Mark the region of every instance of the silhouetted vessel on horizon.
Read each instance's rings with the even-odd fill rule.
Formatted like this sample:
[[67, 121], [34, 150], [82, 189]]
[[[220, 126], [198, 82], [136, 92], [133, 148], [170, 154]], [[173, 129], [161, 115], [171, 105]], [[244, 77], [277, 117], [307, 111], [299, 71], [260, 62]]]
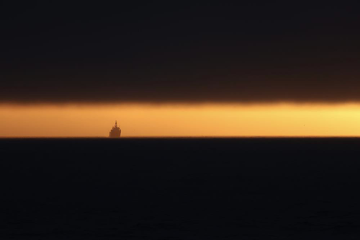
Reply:
[[121, 133], [121, 129], [117, 126], [117, 121], [115, 121], [115, 126], [113, 126], [113, 127], [109, 133], [109, 137], [112, 138], [120, 138]]

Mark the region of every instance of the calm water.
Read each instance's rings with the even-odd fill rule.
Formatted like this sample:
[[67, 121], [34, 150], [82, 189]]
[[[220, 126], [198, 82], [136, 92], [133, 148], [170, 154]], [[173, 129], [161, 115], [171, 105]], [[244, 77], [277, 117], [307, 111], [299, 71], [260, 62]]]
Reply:
[[0, 239], [360, 239], [360, 139], [355, 138], [249, 139], [184, 139], [0, 139], [0, 178], [1, 182], [0, 229]]

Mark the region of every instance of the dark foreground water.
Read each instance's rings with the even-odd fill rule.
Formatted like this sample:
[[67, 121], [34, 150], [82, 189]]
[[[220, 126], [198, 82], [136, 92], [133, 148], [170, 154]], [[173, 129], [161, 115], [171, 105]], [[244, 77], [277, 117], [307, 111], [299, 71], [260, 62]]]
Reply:
[[360, 139], [303, 139], [83, 139], [0, 139], [0, 239], [102, 239], [302, 239], [360, 239]]

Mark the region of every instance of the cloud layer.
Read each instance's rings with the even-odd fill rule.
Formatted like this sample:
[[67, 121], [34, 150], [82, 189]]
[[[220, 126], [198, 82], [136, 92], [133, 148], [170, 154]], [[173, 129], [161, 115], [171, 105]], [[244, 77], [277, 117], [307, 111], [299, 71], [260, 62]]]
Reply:
[[0, 7], [6, 10], [2, 16], [3, 37], [1, 41], [0, 72], [0, 102], [28, 104], [37, 103], [123, 103], [127, 102], [148, 103], [205, 103], [320, 102], [324, 103], [343, 102], [360, 102], [360, 50], [359, 46], [360, 38], [358, 31], [359, 17], [352, 6], [326, 5], [299, 6], [280, 3], [264, 3], [255, 4], [231, 5], [219, 4], [183, 6], [169, 5], [123, 6], [120, 10], [114, 6], [91, 6], [41, 5], [17, 6], [9, 4]]

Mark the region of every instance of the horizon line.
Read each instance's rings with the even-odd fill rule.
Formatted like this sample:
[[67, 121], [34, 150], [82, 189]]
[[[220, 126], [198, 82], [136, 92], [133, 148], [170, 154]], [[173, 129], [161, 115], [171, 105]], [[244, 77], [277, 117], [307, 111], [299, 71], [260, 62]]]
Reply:
[[91, 139], [89, 138], [96, 139], [153, 139], [170, 138], [174, 139], [179, 138], [230, 138], [360, 138], [360, 135], [355, 135], [333, 136], [321, 136], [323, 135], [315, 136], [310, 135], [298, 136], [279, 136], [273, 135], [275, 136], [132, 136], [116, 138], [111, 138], [104, 136], [69, 136], [65, 137], [61, 136], [50, 136], [52, 137], [44, 136], [16, 136], [4, 137], [0, 136], [0, 139], [71, 139], [86, 139], [84, 138]]

